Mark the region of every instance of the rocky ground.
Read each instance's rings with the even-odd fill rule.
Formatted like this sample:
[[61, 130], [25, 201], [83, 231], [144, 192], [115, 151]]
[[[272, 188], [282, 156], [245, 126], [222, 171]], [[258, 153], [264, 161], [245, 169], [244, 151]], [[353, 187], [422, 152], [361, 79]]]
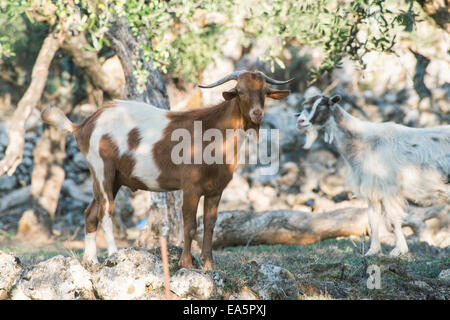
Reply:
[[[171, 299], [274, 299], [439, 299], [448, 300], [450, 296], [450, 271], [449, 250], [430, 246], [424, 243], [410, 242], [411, 253], [401, 258], [394, 258], [384, 255], [365, 259], [360, 253], [363, 241], [359, 239], [327, 240], [308, 246], [284, 245], [237, 247], [214, 251], [218, 270], [205, 272], [200, 269], [179, 269], [178, 263], [182, 248], [169, 246], [170, 279]], [[20, 246], [16, 243], [7, 245], [4, 241], [0, 247], [0, 297], [4, 299], [131, 299], [145, 300], [150, 299], [164, 299], [162, 268], [159, 251], [133, 247], [122, 249], [108, 259], [105, 255], [106, 251], [102, 251], [101, 265], [94, 267], [83, 266], [80, 262], [82, 250], [69, 250], [59, 245], [36, 248]], [[194, 267], [199, 268], [198, 254], [194, 254]]]

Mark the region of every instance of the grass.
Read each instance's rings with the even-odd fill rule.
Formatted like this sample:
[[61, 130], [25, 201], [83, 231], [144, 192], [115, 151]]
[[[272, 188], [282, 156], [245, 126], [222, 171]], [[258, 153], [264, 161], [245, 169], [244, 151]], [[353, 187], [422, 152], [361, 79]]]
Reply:
[[[394, 258], [384, 255], [364, 258], [355, 251], [354, 246], [349, 239], [329, 239], [309, 245], [261, 245], [245, 247], [241, 246], [226, 248], [214, 251], [217, 269], [223, 272], [230, 281], [227, 289], [235, 292], [246, 286], [258, 268], [262, 264], [271, 264], [285, 268], [295, 276], [299, 284], [300, 294], [303, 299], [427, 299], [431, 298], [450, 299], [450, 286], [447, 282], [437, 280], [440, 270], [450, 269], [450, 249], [431, 247], [424, 243], [410, 242], [410, 254], [400, 258]], [[58, 255], [81, 259], [83, 249], [68, 249], [57, 243], [41, 247], [35, 247], [3, 240], [0, 244], [0, 251], [13, 253], [21, 260], [22, 265], [31, 265]], [[373, 290], [367, 288], [368, 275], [366, 269], [368, 265], [375, 265], [380, 267], [382, 288]], [[104, 260], [107, 256], [106, 250], [99, 250], [99, 261]], [[422, 281], [429, 285], [424, 288], [414, 281]], [[389, 252], [391, 248], [383, 245], [383, 252]], [[361, 245], [361, 241], [356, 241], [357, 246]], [[199, 253], [193, 255], [198, 259]]]

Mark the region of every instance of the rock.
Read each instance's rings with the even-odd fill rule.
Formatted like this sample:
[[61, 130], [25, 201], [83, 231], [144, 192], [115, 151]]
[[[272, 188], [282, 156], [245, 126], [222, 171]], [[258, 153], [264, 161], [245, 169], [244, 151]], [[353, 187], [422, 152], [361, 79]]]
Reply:
[[320, 89], [314, 86], [310, 86], [305, 92], [304, 95], [305, 100], [306, 100], [317, 95], [321, 95], [322, 93]]
[[250, 287], [256, 292], [258, 296], [265, 300], [274, 300], [297, 299], [299, 298], [297, 285], [293, 274], [284, 268], [268, 264], [262, 264], [252, 278], [250, 282]]
[[85, 205], [90, 203], [92, 199], [92, 196], [83, 193], [78, 186], [74, 181], [70, 179], [67, 179], [63, 181], [61, 188], [62, 192], [66, 194], [72, 198], [82, 203], [82, 205]]
[[263, 187], [260, 186], [256, 187], [252, 187], [248, 193], [248, 200], [251, 201], [254, 208], [256, 212], [264, 211], [270, 209], [272, 204], [277, 200], [277, 190], [270, 186]]
[[433, 289], [430, 285], [425, 282], [420, 280], [415, 280], [417, 281], [413, 281], [412, 284], [413, 285], [423, 290], [428, 291], [433, 291]]
[[23, 165], [28, 168], [32, 167], [33, 165], [33, 161], [31, 157], [25, 157], [25, 153], [24, 152], [24, 157], [22, 161], [22, 165]]
[[285, 191], [290, 187], [294, 186], [298, 181], [299, 169], [296, 163], [292, 162], [287, 162], [282, 164], [281, 169], [281, 177], [277, 182], [277, 183], [283, 191]]
[[[297, 162], [301, 155], [305, 153], [302, 147], [304, 144], [304, 134], [300, 133], [296, 126], [295, 115], [297, 111], [292, 108], [285, 107], [282, 105], [275, 105], [266, 110], [263, 120], [261, 124], [261, 129], [265, 129], [267, 133], [263, 136], [264, 132], [260, 131], [260, 139], [267, 136], [268, 145], [267, 148], [271, 149], [270, 139], [273, 133], [268, 130], [279, 129], [279, 139], [278, 150], [280, 158], [280, 162], [283, 163], [287, 161], [292, 161]], [[262, 149], [263, 154], [270, 155], [270, 153]]]
[[440, 273], [439, 272], [438, 279], [443, 280], [445, 280], [450, 281], [450, 269], [446, 269], [444, 271], [443, 269]]
[[327, 150], [320, 149], [322, 150], [313, 150], [308, 153], [306, 159], [300, 163], [300, 176], [299, 180], [300, 190], [303, 193], [307, 193], [312, 191], [317, 188], [323, 178], [335, 171], [337, 164], [337, 160], [333, 153]]
[[18, 258], [10, 254], [0, 251], [0, 300], [7, 298], [7, 294], [10, 288], [13, 284], [22, 271], [22, 266], [21, 268], [20, 262]]
[[5, 147], [8, 146], [9, 142], [9, 140], [7, 132], [3, 130], [0, 130], [0, 145], [5, 146]]
[[219, 204], [219, 211], [224, 211], [240, 209], [245, 208], [249, 209], [249, 203], [247, 198], [247, 194], [250, 188], [247, 180], [240, 175], [235, 173], [233, 178], [224, 190], [222, 194], [221, 200]]
[[146, 249], [140, 248], [128, 248], [121, 249], [104, 261], [100, 269], [93, 277], [93, 285], [98, 294], [101, 299], [110, 300], [122, 300], [139, 299], [143, 298], [148, 290], [159, 289], [163, 286], [162, 264], [160, 259]]
[[89, 168], [85, 159], [82, 153], [81, 152], [77, 152], [73, 157], [73, 162], [78, 169], [84, 171], [88, 171], [89, 169]]
[[344, 193], [346, 189], [345, 184], [345, 180], [341, 175], [333, 174], [335, 173], [324, 176], [321, 180], [320, 178], [320, 189], [325, 193], [331, 197], [333, 197], [339, 194]]
[[10, 191], [16, 187], [17, 185], [17, 179], [15, 175], [11, 176], [4, 174], [6, 175], [1, 176], [0, 179], [0, 191]]
[[39, 263], [23, 273], [20, 279], [12, 288], [10, 295], [13, 300], [71, 300], [96, 299], [93, 291], [90, 273], [81, 266], [80, 262], [76, 259], [59, 255], [47, 260]]
[[308, 266], [308, 268], [305, 272], [309, 277], [313, 279], [328, 280], [330, 279], [335, 280], [339, 280], [343, 278], [344, 273], [348, 266], [342, 263], [326, 263], [322, 264], [320, 263], [316, 263]]
[[243, 287], [238, 293], [234, 293], [229, 296], [229, 300], [259, 300], [258, 296], [257, 295], [253, 290], [248, 287]]
[[433, 127], [439, 125], [440, 122], [439, 119], [438, 115], [432, 112], [424, 111], [426, 112], [421, 112], [419, 118], [419, 122], [420, 126], [427, 127]]
[[304, 99], [302, 94], [298, 93], [291, 93], [286, 99], [287, 104], [291, 107], [295, 109], [296, 109], [300, 108], [301, 104]]
[[[179, 264], [178, 264], [182, 254], [183, 249], [177, 246], [170, 244], [168, 244], [168, 255], [169, 269], [170, 273], [178, 271], [180, 268]], [[149, 252], [155, 255], [159, 258], [161, 259], [161, 252], [160, 247], [158, 247], [150, 250]], [[191, 254], [192, 264], [193, 262], [193, 267], [197, 269], [200, 269], [200, 264], [198, 260]]]
[[183, 268], [179, 270], [171, 277], [170, 284], [171, 291], [175, 293], [177, 296], [185, 298], [190, 297], [201, 299], [209, 299], [214, 297], [216, 289], [215, 283], [213, 279], [210, 275], [204, 272]]

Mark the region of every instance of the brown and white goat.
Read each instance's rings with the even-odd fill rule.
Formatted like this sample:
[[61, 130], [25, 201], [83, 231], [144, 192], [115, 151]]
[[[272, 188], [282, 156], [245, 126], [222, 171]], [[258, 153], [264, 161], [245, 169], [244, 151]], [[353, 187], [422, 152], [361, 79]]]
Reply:
[[[183, 200], [182, 211], [183, 215], [184, 243], [183, 252], [179, 263], [181, 267], [192, 268], [190, 250], [192, 241], [197, 229], [196, 215], [199, 198], [204, 195], [204, 232], [202, 254], [205, 269], [213, 269], [212, 244], [213, 229], [217, 218], [218, 205], [223, 191], [232, 178], [236, 163], [238, 147], [234, 144], [236, 136], [232, 137], [234, 158], [233, 163], [185, 163], [175, 164], [171, 157], [173, 147], [179, 142], [172, 140], [172, 133], [178, 129], [186, 130], [193, 136], [195, 122], [200, 121], [203, 130], [214, 129], [219, 130], [225, 138], [227, 130], [252, 129], [258, 130], [263, 117], [265, 98], [282, 99], [289, 94], [289, 90], [278, 90], [269, 88], [267, 84], [284, 84], [290, 81], [278, 81], [270, 78], [261, 72], [237, 71], [210, 85], [200, 87], [211, 88], [232, 80], [237, 80], [236, 87], [222, 93], [225, 101], [215, 106], [187, 111], [177, 112], [166, 111], [141, 102], [115, 100], [108, 103], [79, 124], [74, 124], [57, 108], [47, 109], [42, 112], [42, 119], [46, 122], [73, 134], [87, 162], [94, 181], [93, 188], [94, 198], [85, 211], [85, 250], [83, 260], [90, 263], [97, 263], [96, 240], [97, 224], [101, 222], [110, 255], [117, 250], [114, 239], [111, 215], [114, 204], [114, 199], [121, 186], [126, 186], [133, 190], [168, 191], [183, 189]], [[193, 158], [199, 151], [194, 144], [190, 151]], [[204, 148], [206, 143], [202, 142], [200, 147]]]

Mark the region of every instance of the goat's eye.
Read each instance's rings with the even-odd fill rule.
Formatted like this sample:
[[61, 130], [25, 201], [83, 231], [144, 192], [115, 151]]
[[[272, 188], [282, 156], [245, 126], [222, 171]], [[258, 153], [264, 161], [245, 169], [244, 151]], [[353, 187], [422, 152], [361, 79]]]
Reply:
[[299, 112], [294, 114], [296, 115], [294, 116], [299, 117], [301, 114], [301, 112]]

